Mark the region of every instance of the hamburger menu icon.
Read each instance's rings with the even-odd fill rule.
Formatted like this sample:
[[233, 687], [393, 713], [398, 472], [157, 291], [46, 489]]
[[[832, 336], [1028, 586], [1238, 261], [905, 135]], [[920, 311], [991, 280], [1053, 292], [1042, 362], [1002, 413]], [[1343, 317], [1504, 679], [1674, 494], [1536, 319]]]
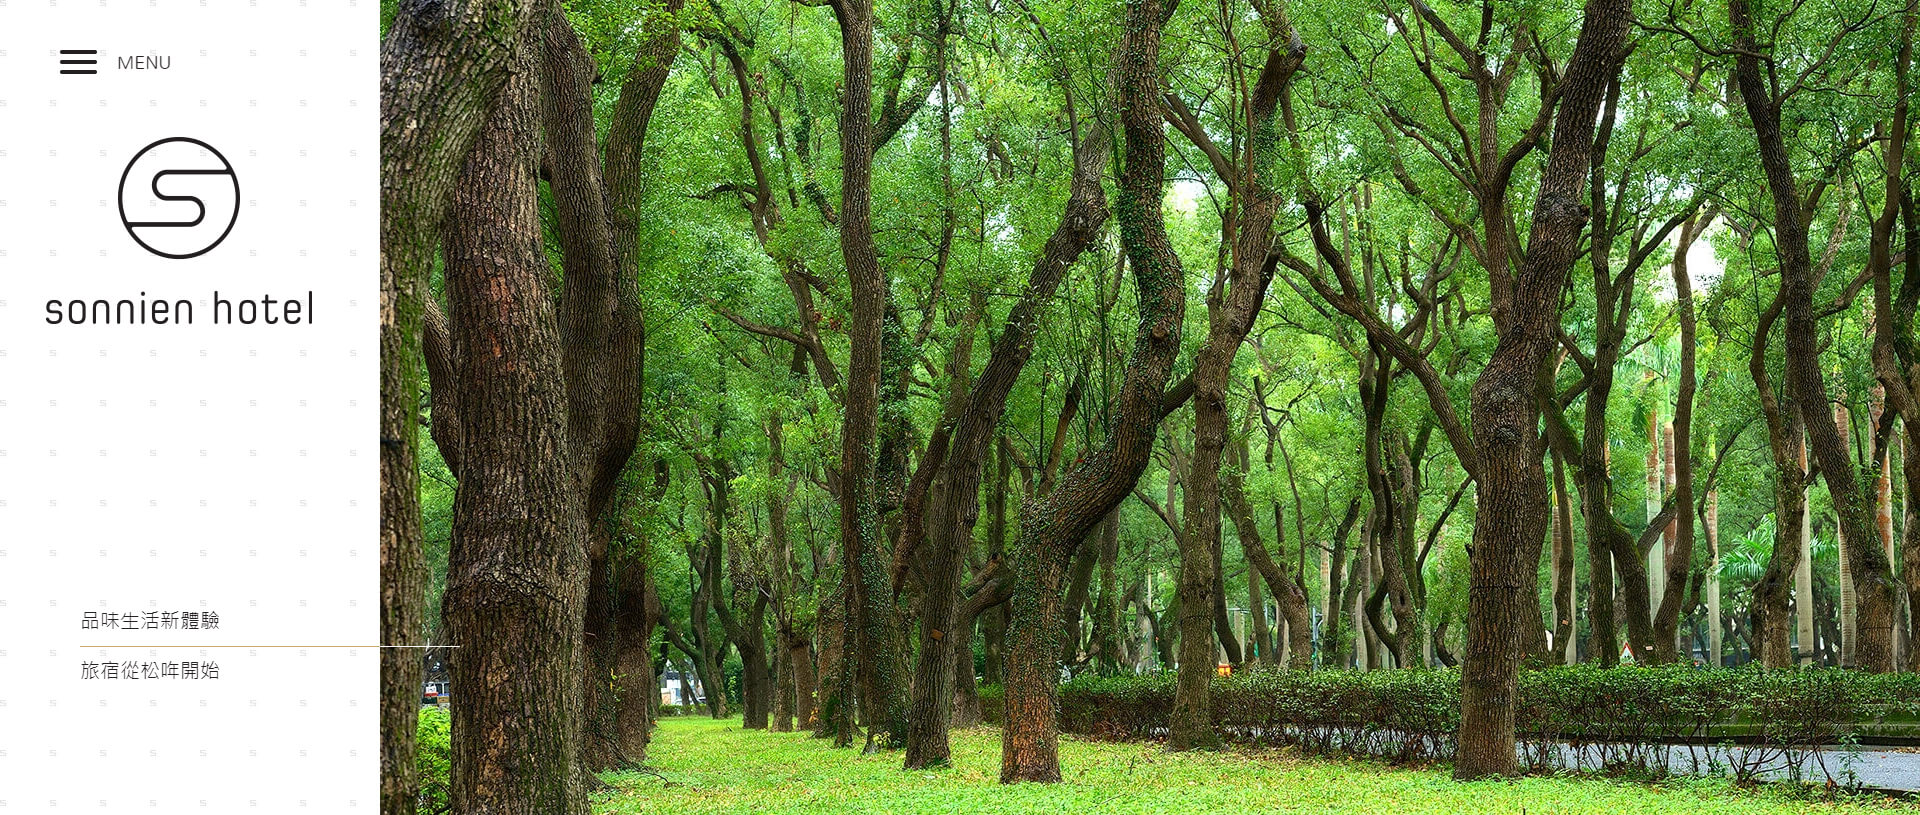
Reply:
[[134, 155], [122, 175], [118, 197], [120, 217], [130, 236], [145, 250], [167, 259], [197, 258], [218, 246], [231, 232], [237, 219], [240, 193], [236, 172], [226, 158], [210, 144], [193, 138], [173, 137], [151, 143]]

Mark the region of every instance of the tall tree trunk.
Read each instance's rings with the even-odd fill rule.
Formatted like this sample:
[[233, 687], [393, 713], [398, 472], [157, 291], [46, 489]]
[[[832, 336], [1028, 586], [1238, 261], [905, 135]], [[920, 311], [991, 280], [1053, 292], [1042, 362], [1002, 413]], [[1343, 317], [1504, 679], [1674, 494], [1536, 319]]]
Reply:
[[1539, 619], [1522, 619], [1525, 595], [1536, 597], [1536, 571], [1548, 516], [1538, 425], [1537, 382], [1558, 342], [1561, 296], [1588, 213], [1582, 199], [1600, 108], [1620, 72], [1633, 19], [1632, 0], [1587, 0], [1577, 43], [1562, 80], [1551, 148], [1538, 191], [1526, 253], [1513, 287], [1512, 310], [1490, 360], [1470, 392], [1473, 440], [1482, 468], [1476, 480], [1477, 507], [1468, 602], [1469, 627], [1462, 677], [1462, 714], [1454, 772], [1458, 780], [1516, 773], [1514, 708], [1518, 665], [1524, 641], [1520, 626], [1539, 628]]
[[1571, 511], [1570, 501], [1560, 457], [1556, 452], [1553, 457], [1553, 536], [1552, 540], [1553, 590], [1555, 617], [1553, 645], [1557, 646], [1555, 661], [1563, 665], [1576, 663], [1575, 574]]
[[1672, 475], [1673, 491], [1672, 501], [1683, 509], [1674, 515], [1673, 545], [1664, 582], [1669, 587], [1661, 601], [1655, 623], [1655, 645], [1661, 662], [1690, 661], [1691, 647], [1681, 651], [1676, 640], [1681, 616], [1691, 610], [1682, 607], [1692, 567], [1694, 537], [1693, 514], [1693, 470], [1691, 452], [1691, 426], [1697, 383], [1695, 369], [1695, 337], [1696, 323], [1687, 253], [1703, 225], [1695, 218], [1683, 225], [1678, 238], [1672, 268], [1679, 322], [1681, 359], [1678, 388], [1673, 419], [1667, 438], [1667, 468]]
[[[1914, 338], [1913, 317], [1920, 300], [1920, 230], [1916, 221], [1913, 184], [1903, 176], [1907, 164], [1895, 158], [1905, 154], [1911, 134], [1911, 68], [1916, 25], [1920, 23], [1920, 3], [1909, 1], [1904, 12], [1895, 68], [1894, 106], [1888, 123], [1882, 131], [1888, 137], [1882, 162], [1884, 188], [1882, 210], [1874, 222], [1869, 247], [1869, 269], [1874, 281], [1873, 341], [1876, 377], [1890, 407], [1899, 415], [1907, 444], [1901, 455], [1909, 520], [1905, 530], [1903, 569], [1909, 616], [1906, 638], [1908, 670], [1920, 670], [1920, 648], [1913, 647], [1920, 624], [1920, 525], [1911, 522], [1913, 496], [1920, 493], [1920, 462], [1916, 462], [1912, 443], [1920, 434], [1920, 349]], [[1896, 222], [1904, 224], [1905, 275], [1896, 296], [1892, 283], [1893, 250]], [[1891, 501], [1882, 499], [1880, 526], [1892, 561]], [[1890, 499], [1888, 467], [1891, 449], [1881, 452], [1881, 495]]]
[[1253, 325], [1280, 259], [1273, 255], [1273, 219], [1285, 197], [1267, 178], [1279, 176], [1269, 155], [1282, 138], [1277, 115], [1295, 72], [1306, 59], [1306, 46], [1280, 13], [1263, 13], [1271, 41], [1259, 80], [1246, 104], [1244, 119], [1253, 130], [1238, 161], [1238, 177], [1228, 180], [1235, 193], [1236, 223], [1229, 230], [1234, 249], [1226, 281], [1216, 279], [1208, 295], [1208, 336], [1194, 360], [1194, 447], [1184, 482], [1187, 522], [1181, 534], [1181, 663], [1172, 703], [1170, 749], [1187, 750], [1219, 746], [1208, 699], [1213, 680], [1212, 638], [1206, 635], [1206, 611], [1212, 611], [1213, 624], [1232, 664], [1245, 660], [1226, 615], [1225, 578], [1221, 573], [1221, 458], [1227, 447], [1227, 383], [1233, 374], [1233, 360]]
[[533, 3], [528, 0], [457, 0], [441, 3], [401, 2], [381, 48], [381, 394], [380, 398], [381, 570], [381, 643], [390, 647], [381, 649], [381, 815], [413, 815], [418, 799], [415, 752], [423, 660], [416, 646], [423, 645], [427, 572], [420, 521], [417, 459], [422, 317], [430, 300], [429, 281], [456, 176], [513, 69], [514, 49]]
[[1158, 69], [1162, 20], [1162, 0], [1129, 3], [1116, 68], [1125, 147], [1118, 212], [1122, 239], [1136, 284], [1140, 323], [1105, 442], [1076, 465], [1052, 491], [1028, 505], [1011, 558], [1013, 572], [1001, 781], [1059, 781], [1056, 710], [1059, 609], [1065, 569], [1086, 533], [1127, 496], [1151, 457], [1185, 314], [1185, 274], [1165, 232], [1161, 206], [1165, 165]]
[[460, 412], [461, 487], [456, 492], [445, 607], [449, 638], [462, 646], [454, 652], [451, 670], [462, 691], [452, 722], [452, 801], [455, 811], [482, 813], [586, 813], [588, 809], [579, 766], [581, 701], [579, 680], [586, 586], [586, 519], [567, 451], [569, 433], [557, 316], [549, 293], [535, 178], [539, 137], [537, 73], [530, 57], [510, 81], [463, 168], [448, 223], [447, 272], [455, 364]]
[[623, 590], [617, 601], [621, 616], [615, 628], [614, 671], [618, 700], [613, 724], [616, 750], [623, 762], [636, 763], [644, 760], [655, 720], [654, 709], [658, 702], [658, 684], [650, 652], [654, 623], [662, 612], [651, 578], [647, 573], [644, 557], [630, 551], [615, 563], [620, 572], [616, 579]]
[[884, 323], [889, 295], [872, 236], [871, 187], [874, 144], [872, 110], [873, 9], [871, 0], [836, 0], [831, 4], [840, 27], [843, 63], [840, 139], [842, 166], [840, 244], [850, 286], [848, 333], [850, 352], [843, 409], [840, 469], [840, 528], [843, 566], [851, 610], [849, 624], [854, 646], [845, 656], [855, 660], [861, 704], [873, 723], [866, 747], [870, 751], [904, 745], [908, 729], [905, 680], [898, 673], [900, 639], [885, 555], [880, 549], [881, 534], [876, 497]]
[[[916, 664], [905, 763], [909, 769], [946, 764], [950, 759], [949, 730], [957, 627], [964, 622], [970, 639], [972, 619], [957, 620], [960, 567], [973, 540], [984, 463], [1011, 391], [1031, 355], [1041, 313], [1075, 261], [1096, 240], [1108, 215], [1101, 185], [1110, 138], [1101, 130], [1076, 140], [1070, 193], [1060, 220], [1035, 262], [1025, 290], [1012, 308], [977, 381], [966, 392], [965, 408], [956, 420], [945, 460], [930, 487], [922, 569], [924, 588], [920, 630], [920, 657]], [[995, 490], [990, 546], [994, 558], [1005, 533], [1005, 489], [1009, 474], [1003, 449]], [[966, 653], [967, 675], [972, 678], [971, 653]], [[1079, 583], [1084, 600], [1084, 581]]]
[[[1807, 231], [1807, 211], [1802, 207], [1781, 123], [1784, 101], [1771, 95], [1765, 82], [1749, 0], [1729, 0], [1728, 16], [1741, 52], [1734, 61], [1737, 86], [1754, 129], [1761, 167], [1774, 203], [1774, 241], [1777, 246], [1785, 301], [1787, 375], [1800, 395], [1799, 408], [1813, 457], [1818, 461], [1844, 536], [1857, 542], [1875, 539], [1870, 499], [1859, 489], [1859, 478], [1838, 429], [1827, 418], [1828, 393], [1820, 363], [1814, 297], [1818, 283], [1811, 259]], [[1862, 669], [1879, 672], [1891, 670], [1893, 613], [1897, 592], [1887, 560], [1878, 546], [1862, 546], [1850, 560], [1849, 571], [1859, 595], [1859, 662]]]

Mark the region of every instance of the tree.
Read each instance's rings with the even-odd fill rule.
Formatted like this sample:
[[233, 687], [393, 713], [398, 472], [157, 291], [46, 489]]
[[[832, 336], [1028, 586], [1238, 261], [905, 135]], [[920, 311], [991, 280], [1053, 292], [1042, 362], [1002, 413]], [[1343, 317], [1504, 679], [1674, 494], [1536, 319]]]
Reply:
[[[1175, 750], [1217, 746], [1207, 693], [1213, 674], [1212, 653], [1215, 597], [1219, 592], [1218, 547], [1221, 514], [1220, 477], [1228, 432], [1226, 390], [1234, 358], [1251, 328], [1279, 260], [1271, 251], [1274, 218], [1286, 193], [1277, 183], [1281, 129], [1277, 116], [1288, 86], [1305, 57], [1305, 45], [1286, 18], [1284, 3], [1262, 10], [1269, 45], [1260, 77], [1235, 119], [1249, 122], [1254, 131], [1245, 135], [1243, 153], [1233, 159], [1219, 158], [1215, 166], [1234, 192], [1234, 234], [1222, 238], [1233, 246], [1226, 280], [1217, 279], [1207, 297], [1208, 333], [1196, 356], [1193, 375], [1194, 446], [1185, 486], [1185, 526], [1178, 538], [1181, 551], [1180, 585], [1182, 646], [1170, 744]], [[1213, 143], [1189, 113], [1183, 132], [1206, 151]], [[1176, 110], [1186, 107], [1169, 95]]]
[[1160, 206], [1165, 160], [1158, 95], [1160, 36], [1166, 19], [1160, 0], [1137, 0], [1128, 4], [1116, 64], [1125, 163], [1120, 175], [1118, 221], [1139, 302], [1139, 327], [1105, 442], [1071, 469], [1049, 494], [1023, 507], [1019, 537], [1012, 552], [1012, 587], [1002, 747], [1001, 782], [1060, 781], [1055, 713], [1062, 579], [1069, 561], [1088, 532], [1128, 495], [1150, 458], [1152, 444], [1166, 409], [1162, 405], [1177, 352], [1186, 305], [1183, 267], [1168, 241]]
[[[1879, 539], [1870, 511], [1872, 499], [1862, 492], [1843, 437], [1827, 415], [1829, 400], [1817, 342], [1814, 297], [1817, 280], [1809, 246], [1807, 224], [1781, 124], [1784, 105], [1799, 90], [1808, 74], [1783, 88], [1771, 61], [1763, 75], [1756, 26], [1748, 0], [1728, 0], [1728, 20], [1735, 33], [1735, 75], [1742, 102], [1754, 128], [1760, 164], [1772, 198], [1774, 239], [1780, 263], [1788, 377], [1800, 396], [1798, 404], [1809, 447], [1821, 470], [1845, 536], [1855, 542]], [[1892, 632], [1896, 589], [1887, 558], [1878, 546], [1865, 545], [1848, 558], [1852, 579], [1860, 598], [1857, 653], [1861, 666], [1874, 672], [1893, 669]], [[1864, 25], [1871, 15], [1857, 23], [1847, 22], [1841, 29], [1841, 35]]]
[[437, 241], [457, 173], [510, 71], [513, 43], [529, 17], [530, 2], [468, 2], [399, 4], [381, 52], [381, 443], [380, 447], [381, 503], [382, 645], [381, 670], [382, 815], [408, 815], [414, 811], [418, 795], [413, 756], [423, 664], [408, 646], [421, 644], [426, 579], [419, 511], [418, 440], [420, 328]]

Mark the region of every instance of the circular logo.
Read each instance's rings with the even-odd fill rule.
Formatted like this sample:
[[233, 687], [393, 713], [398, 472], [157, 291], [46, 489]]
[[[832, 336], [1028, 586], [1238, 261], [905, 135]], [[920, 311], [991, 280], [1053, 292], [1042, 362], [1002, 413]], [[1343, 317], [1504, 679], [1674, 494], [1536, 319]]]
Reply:
[[202, 255], [219, 245], [231, 231], [237, 219], [240, 192], [236, 174], [221, 152], [201, 140], [176, 136], [151, 143], [134, 156], [123, 173], [119, 190], [119, 211], [124, 227], [139, 246], [160, 257], [185, 260]]

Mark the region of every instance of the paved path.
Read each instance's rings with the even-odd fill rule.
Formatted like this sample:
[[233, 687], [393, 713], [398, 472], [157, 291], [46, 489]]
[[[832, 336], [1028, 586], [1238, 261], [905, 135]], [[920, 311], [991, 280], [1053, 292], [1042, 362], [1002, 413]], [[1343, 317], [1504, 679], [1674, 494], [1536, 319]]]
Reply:
[[[1837, 745], [1827, 747], [1817, 755], [1805, 754], [1800, 767], [1800, 779], [1822, 784], [1830, 777], [1840, 784], [1856, 784], [1879, 789], [1920, 793], [1920, 749], [1912, 748], [1861, 747], [1856, 750]], [[1713, 763], [1717, 759], [1719, 774], [1732, 775], [1731, 763], [1751, 760], [1763, 766], [1758, 776], [1771, 780], [1785, 780], [1793, 777], [1788, 758], [1777, 750], [1754, 752], [1749, 747], [1689, 747], [1685, 745], [1673, 745], [1668, 757], [1670, 769], [1678, 775], [1704, 775], [1716, 770]]]
[[[1734, 774], [1730, 765], [1740, 762], [1753, 762], [1762, 766], [1756, 776], [1773, 781], [1793, 778], [1792, 760], [1800, 760], [1799, 778], [1823, 784], [1831, 777], [1837, 783], [1920, 794], [1920, 747], [1899, 748], [1866, 746], [1854, 749], [1836, 745], [1825, 748], [1818, 755], [1804, 754], [1790, 757], [1775, 749], [1752, 752], [1755, 748], [1740, 746], [1693, 746], [1679, 744], [1667, 745], [1667, 766], [1677, 775]], [[1638, 752], [1647, 763], [1657, 763], [1659, 758], [1645, 751], [1660, 749], [1652, 745], [1610, 745], [1605, 749], [1589, 744], [1575, 759], [1571, 748], [1562, 742], [1556, 764], [1583, 770], [1596, 770], [1603, 761], [1618, 758], [1622, 752]], [[1260, 741], [1268, 734], [1260, 728], [1238, 728], [1235, 735]], [[1527, 744], [1520, 748], [1523, 763], [1527, 762]]]

